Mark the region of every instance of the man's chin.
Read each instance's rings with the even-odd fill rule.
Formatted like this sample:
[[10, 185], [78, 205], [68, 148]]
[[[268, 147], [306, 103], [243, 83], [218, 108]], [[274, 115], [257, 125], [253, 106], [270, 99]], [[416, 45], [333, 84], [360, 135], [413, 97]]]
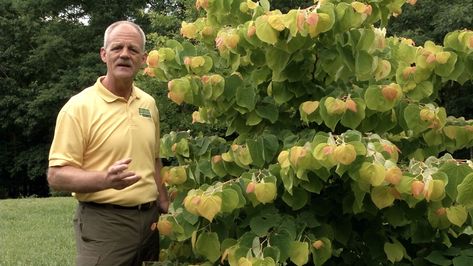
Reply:
[[116, 70], [114, 71], [114, 75], [116, 78], [125, 79], [133, 79], [136, 73], [131, 68], [129, 69], [125, 69], [125, 68], [123, 69]]

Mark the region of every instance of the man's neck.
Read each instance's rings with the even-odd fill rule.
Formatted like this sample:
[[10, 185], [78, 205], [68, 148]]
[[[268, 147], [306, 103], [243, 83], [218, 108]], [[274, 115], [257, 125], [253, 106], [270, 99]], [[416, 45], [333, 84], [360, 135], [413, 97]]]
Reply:
[[128, 100], [131, 94], [133, 85], [133, 81], [132, 80], [122, 81], [114, 79], [109, 78], [111, 77], [105, 76], [105, 78], [103, 78], [102, 83], [106, 89], [107, 89], [111, 92], [116, 95], [124, 98]]

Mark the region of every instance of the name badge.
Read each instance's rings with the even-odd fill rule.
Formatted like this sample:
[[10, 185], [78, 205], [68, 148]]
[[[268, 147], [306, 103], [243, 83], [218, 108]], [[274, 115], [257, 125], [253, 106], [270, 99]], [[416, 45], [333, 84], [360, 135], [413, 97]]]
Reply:
[[141, 116], [151, 118], [151, 114], [149, 110], [145, 108], [139, 108], [139, 113]]

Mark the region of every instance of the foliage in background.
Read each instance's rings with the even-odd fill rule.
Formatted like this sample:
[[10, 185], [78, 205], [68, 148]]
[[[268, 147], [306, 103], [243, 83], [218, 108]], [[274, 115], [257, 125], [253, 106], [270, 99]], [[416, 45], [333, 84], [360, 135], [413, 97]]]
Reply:
[[177, 164], [164, 167], [161, 174], [175, 199], [169, 213], [161, 216], [156, 226], [169, 241], [163, 259], [186, 264], [274, 265], [283, 263], [325, 265], [468, 265], [473, 253], [471, 224], [473, 172], [471, 161], [457, 160], [448, 154], [473, 145], [473, 121], [447, 116], [446, 110], [435, 102], [447, 82], [464, 83], [473, 79], [473, 31], [461, 30], [449, 33], [440, 46], [431, 41], [417, 47], [410, 39], [386, 36], [385, 30], [373, 26], [386, 26], [389, 17], [401, 14], [405, 0], [374, 0], [365, 2], [329, 0], [304, 9], [293, 9], [285, 13], [270, 9], [269, 1], [233, 0], [222, 1], [196, 0], [196, 7], [207, 12], [195, 21], [183, 21], [180, 28], [185, 41], [168, 40], [165, 46], [150, 52], [146, 73], [159, 82], [167, 82], [169, 98], [178, 105], [189, 104], [199, 108], [192, 115], [194, 121], [204, 123], [226, 123], [226, 136], [193, 136], [187, 132], [172, 132], [162, 137], [161, 156], [175, 159]]
[[57, 113], [70, 96], [93, 84], [98, 76], [105, 74], [105, 68], [99, 57], [99, 49], [102, 45], [103, 32], [110, 23], [122, 19], [134, 19], [143, 26], [145, 30], [149, 29], [150, 24], [143, 11], [148, 4], [158, 3], [162, 1], [60, 1], [56, 0], [38, 1], [25, 1], [9, 0], [0, 2], [0, 27], [2, 31], [0, 38], [0, 85], [2, 89], [0, 95], [0, 198], [34, 195], [47, 196], [49, 192], [45, 177], [49, 147], [51, 143]]
[[[402, 36], [413, 39], [417, 45], [423, 45], [427, 40], [431, 40], [438, 44], [441, 44], [446, 34], [455, 29], [473, 29], [473, 17], [469, 14], [473, 14], [473, 2], [460, 0], [445, 1], [437, 0], [418, 0], [415, 6], [409, 6], [404, 9], [401, 16], [391, 18], [388, 28], [388, 34], [393, 35]], [[446, 89], [442, 92], [439, 101], [448, 111], [449, 114], [456, 116], [463, 116], [467, 118], [473, 118], [473, 106], [472, 102], [473, 96], [473, 83], [470, 81], [461, 85], [455, 82], [445, 84]], [[464, 158], [469, 158], [471, 154], [464, 153]]]

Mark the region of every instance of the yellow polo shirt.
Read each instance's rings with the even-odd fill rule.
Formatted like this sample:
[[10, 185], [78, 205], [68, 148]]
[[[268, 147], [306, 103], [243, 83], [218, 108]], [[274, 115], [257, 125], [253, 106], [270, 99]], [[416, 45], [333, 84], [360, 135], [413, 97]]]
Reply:
[[126, 206], [131, 206], [155, 200], [158, 193], [154, 178], [155, 172], [155, 160], [159, 155], [159, 115], [154, 98], [135, 86], [128, 101], [121, 97], [115, 95], [105, 88], [101, 82], [101, 76], [94, 85], [84, 90], [70, 99], [61, 110], [57, 118], [55, 133], [49, 156], [49, 166], [63, 166], [68, 165], [91, 171], [105, 171], [116, 161], [127, 158], [133, 158], [128, 170], [132, 171], [141, 176], [141, 180], [134, 184], [122, 190], [109, 189], [92, 193], [74, 193], [76, 198], [81, 201], [92, 201], [100, 203], [111, 203]]

